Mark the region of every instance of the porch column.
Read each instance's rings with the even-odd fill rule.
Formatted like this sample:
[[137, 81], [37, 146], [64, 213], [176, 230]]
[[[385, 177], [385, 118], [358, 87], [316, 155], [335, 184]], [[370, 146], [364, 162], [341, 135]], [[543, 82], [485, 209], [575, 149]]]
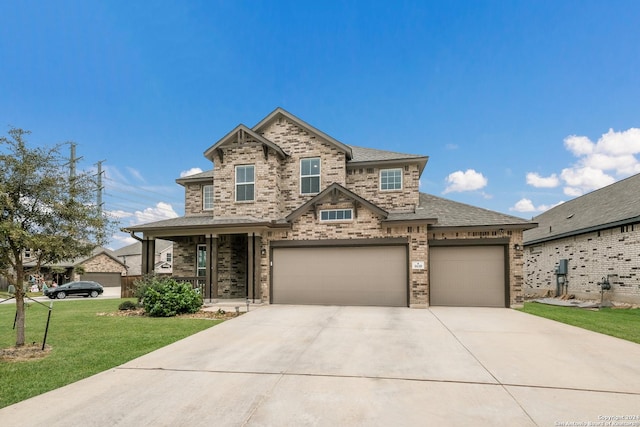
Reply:
[[142, 275], [149, 275], [154, 273], [155, 259], [155, 238], [144, 236], [142, 243], [142, 258], [141, 271]]
[[218, 274], [217, 270], [218, 252], [218, 236], [213, 234], [206, 237], [206, 251], [207, 255], [206, 260], [206, 271], [205, 298], [210, 300], [218, 297]]
[[247, 298], [254, 300], [260, 300], [261, 298], [261, 253], [261, 236], [254, 233], [248, 235], [248, 259], [247, 264], [248, 268], [247, 277], [248, 282], [247, 285]]

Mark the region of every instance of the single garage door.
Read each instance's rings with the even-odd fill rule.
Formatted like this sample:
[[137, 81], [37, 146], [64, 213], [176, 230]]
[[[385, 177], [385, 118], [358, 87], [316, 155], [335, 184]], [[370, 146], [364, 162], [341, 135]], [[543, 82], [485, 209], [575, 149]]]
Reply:
[[117, 287], [121, 286], [121, 273], [99, 273], [95, 272], [93, 273], [86, 273], [81, 275], [81, 280], [94, 281], [99, 283], [104, 287]]
[[408, 275], [407, 250], [406, 246], [363, 246], [351, 247], [273, 248], [272, 282], [272, 303], [285, 304], [357, 305], [362, 306], [393, 306], [404, 307], [408, 306]]
[[492, 307], [505, 307], [506, 291], [504, 246], [462, 246], [440, 247], [430, 247], [429, 257], [430, 261], [430, 304], [436, 306], [469, 306]]

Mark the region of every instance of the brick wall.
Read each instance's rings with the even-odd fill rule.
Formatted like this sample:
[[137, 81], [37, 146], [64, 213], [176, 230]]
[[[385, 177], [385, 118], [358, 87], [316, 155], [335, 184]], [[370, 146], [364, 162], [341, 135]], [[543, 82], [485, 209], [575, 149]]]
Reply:
[[605, 293], [608, 300], [640, 304], [640, 231], [636, 225], [633, 230], [624, 231], [619, 227], [566, 238], [534, 245], [528, 245], [525, 250], [526, 264], [525, 294], [538, 297], [547, 291], [556, 292], [556, 280], [555, 271], [560, 259], [567, 259], [569, 268], [568, 278], [568, 292], [579, 298], [596, 300], [600, 300], [600, 287], [596, 284], [609, 275], [612, 289]]
[[82, 266], [86, 273], [95, 272], [119, 272], [123, 275], [127, 274], [126, 273], [126, 267], [121, 264], [110, 257], [104, 254], [100, 254], [83, 263]]
[[[398, 167], [390, 166], [383, 168], [348, 168], [346, 180], [347, 188], [357, 194], [371, 202], [388, 211], [403, 212], [413, 212], [419, 203], [419, 166], [415, 164]], [[393, 169], [401, 168], [403, 175], [403, 186], [402, 190], [380, 191], [380, 169]]]

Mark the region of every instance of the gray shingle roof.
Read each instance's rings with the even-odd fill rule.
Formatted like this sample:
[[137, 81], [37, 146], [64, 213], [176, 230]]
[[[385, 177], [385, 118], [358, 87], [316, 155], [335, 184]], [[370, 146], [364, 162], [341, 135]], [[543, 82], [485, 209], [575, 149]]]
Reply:
[[533, 220], [539, 223], [539, 228], [527, 231], [524, 236], [525, 244], [530, 244], [584, 233], [640, 221], [640, 173], [559, 205], [537, 216]]
[[[535, 223], [531, 221], [517, 217], [473, 206], [428, 194], [424, 193], [420, 193], [420, 204], [415, 213], [411, 214], [396, 214], [399, 216], [406, 216], [406, 219], [421, 219], [437, 218], [437, 223], [431, 227], [435, 228], [444, 227], [463, 227], [486, 226], [517, 226], [524, 229], [536, 227]], [[392, 215], [390, 215], [389, 220], [392, 220]], [[393, 220], [397, 217], [393, 216]]]
[[398, 160], [421, 159], [426, 159], [428, 156], [402, 153], [380, 150], [355, 146], [351, 146], [353, 154], [352, 162], [370, 162], [383, 161]]
[[208, 215], [206, 216], [186, 216], [174, 218], [143, 224], [127, 227], [122, 230], [129, 232], [129, 231], [140, 232], [148, 230], [154, 230], [164, 228], [217, 227], [240, 225], [253, 225], [270, 224], [273, 222], [249, 217], [217, 218]]
[[[121, 248], [114, 251], [114, 254], [119, 257], [123, 256], [140, 255], [142, 252], [142, 243], [139, 241]], [[158, 253], [166, 249], [173, 244], [173, 242], [161, 239], [156, 239], [155, 248]]]
[[196, 181], [213, 179], [213, 169], [206, 171], [196, 174], [190, 175], [176, 179], [176, 182], [180, 184], [190, 181]]

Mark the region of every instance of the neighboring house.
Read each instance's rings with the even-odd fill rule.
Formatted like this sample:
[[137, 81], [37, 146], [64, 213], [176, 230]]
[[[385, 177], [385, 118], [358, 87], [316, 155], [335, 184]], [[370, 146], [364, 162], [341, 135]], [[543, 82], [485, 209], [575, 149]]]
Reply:
[[611, 286], [607, 296], [610, 300], [640, 304], [640, 174], [638, 174], [559, 205], [534, 218], [540, 227], [525, 232], [526, 262], [525, 292], [533, 296], [557, 292], [558, 276], [567, 283], [566, 291], [580, 298], [599, 299], [603, 278], [608, 280]]
[[[114, 251], [117, 257], [127, 268], [127, 276], [138, 276], [142, 274], [142, 242], [136, 242], [132, 244]], [[172, 274], [173, 250], [173, 242], [165, 240], [157, 239], [155, 243], [154, 268], [154, 272], [161, 274]]]
[[428, 157], [353, 146], [340, 142], [279, 107], [252, 128], [240, 124], [203, 153], [213, 164], [212, 170], [176, 180], [185, 188], [185, 213], [183, 217], [129, 227], [124, 231], [142, 234], [142, 273], [153, 271], [154, 241], [160, 238], [173, 241], [173, 274], [200, 286], [207, 298], [249, 298], [275, 304], [322, 304], [426, 307], [430, 305], [493, 306], [503, 307], [523, 303], [522, 231], [536, 225], [526, 220], [419, 193], [419, 182]]
[[[109, 287], [116, 287], [121, 285], [121, 276], [126, 274], [126, 267], [116, 256], [114, 252], [102, 247], [96, 247], [89, 256], [79, 258], [60, 262], [55, 264], [45, 264], [40, 267], [40, 273], [43, 274], [48, 281], [53, 279], [59, 284], [77, 280], [92, 280]], [[25, 267], [32, 268], [36, 266], [36, 260], [28, 251], [25, 255], [29, 255], [28, 259], [25, 263]]]

